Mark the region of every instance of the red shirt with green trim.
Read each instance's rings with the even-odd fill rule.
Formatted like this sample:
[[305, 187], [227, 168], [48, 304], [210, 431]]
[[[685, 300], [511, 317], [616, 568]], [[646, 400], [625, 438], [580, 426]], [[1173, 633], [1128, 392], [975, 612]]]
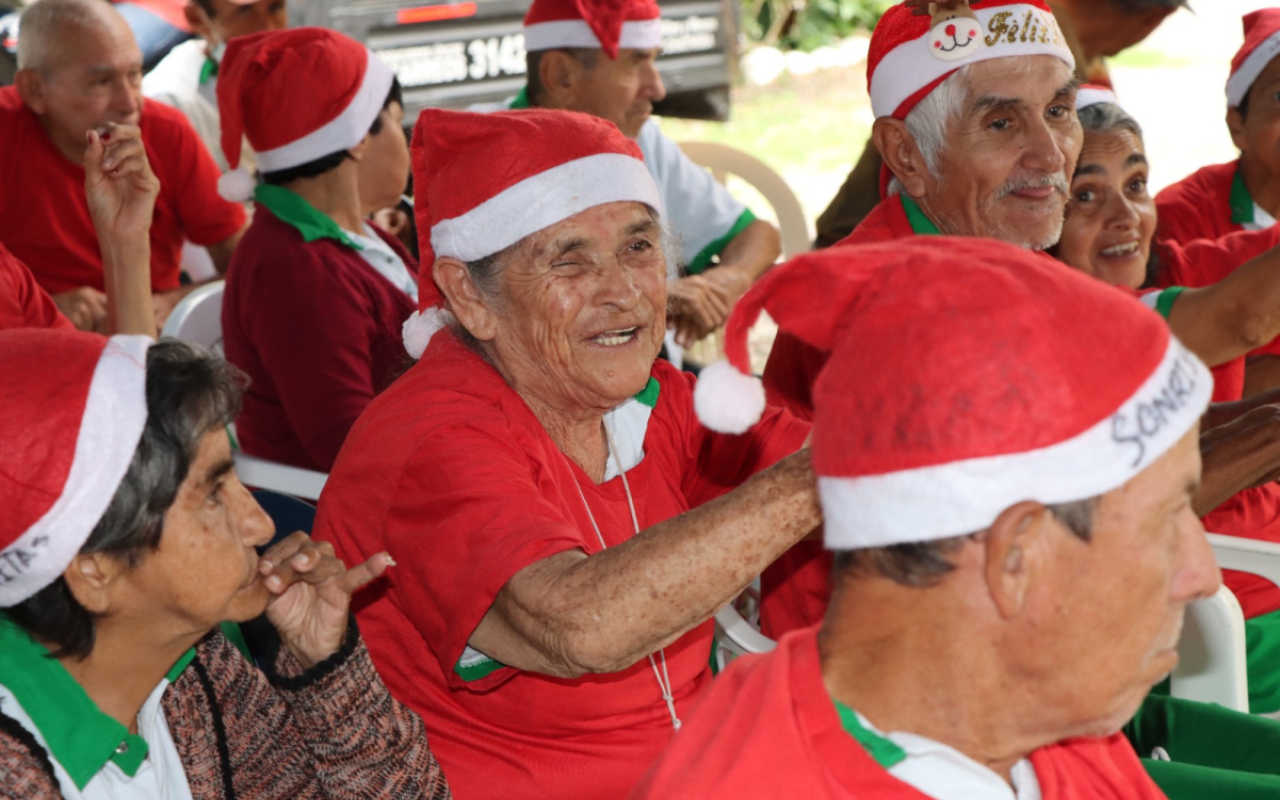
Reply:
[[[847, 729], [823, 682], [814, 628], [787, 635], [772, 653], [739, 658], [718, 678], [678, 736], [634, 792], [631, 800], [682, 798], [702, 800], [730, 800], [796, 798], [810, 800], [929, 800], [929, 796], [891, 774], [894, 748], [877, 747], [864, 736]], [[1043, 800], [1162, 800], [1165, 796], [1146, 773], [1128, 741], [1119, 732], [1107, 738], [1070, 740], [1036, 750], [1029, 757]]]
[[[1171, 242], [1159, 242], [1156, 246], [1162, 264], [1158, 279], [1163, 286], [1203, 287], [1219, 282], [1243, 263], [1280, 244], [1280, 225], [1258, 231], [1240, 231], [1215, 240], [1196, 240], [1183, 245]], [[1201, 519], [1205, 529], [1212, 532], [1280, 543], [1280, 485], [1274, 482], [1240, 491]], [[1263, 577], [1224, 569], [1223, 580], [1240, 602], [1246, 618], [1254, 618], [1280, 609], [1280, 587]], [[1215, 384], [1213, 402], [1230, 402], [1242, 399], [1246, 358], [1240, 357], [1213, 369]]]
[[[399, 565], [355, 598], [355, 613], [377, 668], [394, 696], [423, 715], [432, 747], [456, 796], [477, 800], [505, 798], [623, 798], [672, 737], [672, 721], [647, 658], [618, 673], [563, 679], [508, 668], [469, 648], [467, 641], [503, 586], [525, 566], [569, 549], [593, 554], [602, 550], [591, 518], [610, 547], [635, 536], [624, 483], [614, 476], [598, 486], [562, 453], [523, 400], [488, 363], [446, 330], [433, 338], [422, 359], [368, 407], [350, 433], [320, 503], [314, 536], [333, 543], [339, 557], [351, 565], [387, 549]], [[609, 413], [641, 531], [719, 496], [801, 446], [810, 426], [775, 408], [746, 435], [714, 434], [699, 423], [692, 407], [693, 378], [659, 359], [646, 390]], [[664, 650], [677, 713], [685, 715], [710, 684], [711, 621], [707, 620]]]
[[29, 269], [0, 244], [0, 330], [16, 328], [51, 328], [74, 329], [74, 325], [59, 311], [49, 294], [37, 284]]
[[[97, 235], [87, 206], [84, 169], [61, 155], [33, 112], [24, 105], [13, 86], [0, 88], [0, 223], [0, 240], [29, 267], [41, 287], [54, 294], [85, 286], [104, 291], [104, 277]], [[216, 186], [220, 172], [194, 129], [181, 113], [158, 102], [144, 102], [139, 124], [148, 159], [161, 184], [150, 231], [152, 292], [178, 288], [183, 239], [205, 247], [225, 241], [245, 226], [245, 212], [241, 206], [219, 197]]]
[[1239, 176], [1239, 159], [1227, 163], [1205, 166], [1159, 192], [1156, 197], [1158, 220], [1157, 239], [1183, 244], [1199, 239], [1218, 239], [1231, 233], [1244, 230], [1245, 223], [1254, 221], [1253, 201]]

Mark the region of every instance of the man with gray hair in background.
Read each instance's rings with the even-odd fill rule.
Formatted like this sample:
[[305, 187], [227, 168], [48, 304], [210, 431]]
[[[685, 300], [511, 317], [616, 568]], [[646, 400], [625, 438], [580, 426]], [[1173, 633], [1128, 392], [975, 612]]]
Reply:
[[[87, 134], [96, 130], [109, 145], [108, 125], [136, 126], [146, 147], [148, 158], [161, 186], [151, 226], [151, 289], [157, 329], [190, 286], [180, 286], [179, 261], [184, 238], [209, 249], [218, 268], [224, 269], [245, 224], [244, 209], [219, 197], [216, 187], [219, 171], [199, 138], [182, 114], [159, 103], [144, 104], [141, 93], [142, 55], [121, 15], [108, 3], [98, 0], [41, 0], [23, 12], [16, 85], [0, 89], [0, 207], [0, 241], [25, 264], [66, 315], [92, 331], [105, 323], [103, 260], [85, 197], [83, 160]], [[103, 163], [107, 171], [120, 165]]]

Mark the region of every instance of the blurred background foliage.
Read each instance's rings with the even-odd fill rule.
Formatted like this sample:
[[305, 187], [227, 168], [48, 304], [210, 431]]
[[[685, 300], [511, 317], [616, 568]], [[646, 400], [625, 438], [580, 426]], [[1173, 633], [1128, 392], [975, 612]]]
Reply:
[[786, 50], [812, 51], [859, 30], [870, 31], [880, 16], [896, 0], [742, 0], [742, 29], [752, 43], [771, 46]]

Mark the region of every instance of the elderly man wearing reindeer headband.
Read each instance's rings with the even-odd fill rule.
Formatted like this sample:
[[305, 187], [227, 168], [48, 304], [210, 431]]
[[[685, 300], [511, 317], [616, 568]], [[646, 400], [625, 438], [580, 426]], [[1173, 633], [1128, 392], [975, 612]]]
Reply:
[[[720, 679], [633, 797], [1137, 800], [1164, 798], [1119, 730], [1178, 659], [1175, 650], [1186, 605], [1217, 590], [1219, 572], [1190, 502], [1201, 473], [1196, 431], [1213, 387], [1209, 372], [1152, 312], [1102, 284], [1002, 242], [947, 238], [940, 247], [916, 241], [810, 253], [772, 273], [746, 296], [727, 326], [727, 352], [736, 367], [748, 369], [746, 332], [762, 308], [789, 332], [832, 355], [814, 390], [813, 464], [825, 521], [825, 546], [836, 554], [835, 593], [823, 626], [788, 634], [771, 654], [740, 659]], [[700, 417], [713, 425], [735, 396], [704, 377], [695, 396]], [[903, 368], [921, 350], [931, 357]]]
[[650, 116], [653, 103], [662, 99], [666, 92], [655, 62], [661, 51], [661, 11], [655, 0], [534, 0], [524, 21], [525, 45], [528, 55], [528, 84], [507, 106], [513, 108], [536, 107], [582, 111], [610, 121], [639, 145], [646, 165], [657, 184], [669, 222], [679, 237], [680, 259], [669, 264], [669, 293], [673, 309], [668, 345], [685, 347], [723, 324], [734, 303], [775, 260], [781, 252], [778, 231], [733, 198], [703, 169], [691, 162], [674, 142], [664, 136]]

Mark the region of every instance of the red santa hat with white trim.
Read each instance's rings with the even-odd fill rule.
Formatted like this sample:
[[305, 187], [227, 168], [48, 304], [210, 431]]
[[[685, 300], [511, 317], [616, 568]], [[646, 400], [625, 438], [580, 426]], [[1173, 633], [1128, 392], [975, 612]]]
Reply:
[[[1008, 506], [1031, 499], [1048, 505], [1086, 499], [1117, 489], [1165, 453], [1195, 425], [1209, 402], [1213, 381], [1208, 369], [1173, 336], [1164, 320], [1142, 304], [1104, 284], [1046, 258], [1002, 242], [976, 238], [922, 237], [890, 243], [836, 248], [804, 255], [770, 272], [740, 300], [726, 328], [726, 349], [735, 368], [746, 370], [746, 331], [763, 308], [786, 331], [831, 355], [815, 382], [812, 458], [825, 518], [825, 542], [830, 549], [853, 549], [932, 540], [983, 530]], [[723, 400], [700, 378], [694, 403], [703, 421]]]
[[[417, 120], [412, 145], [416, 219], [424, 277], [429, 275], [436, 258], [451, 257], [468, 263], [495, 254], [532, 234], [597, 205], [623, 201], [643, 202], [662, 215], [662, 201], [637, 145], [611, 122], [579, 112], [535, 109], [486, 113], [425, 109]], [[433, 335], [446, 324], [445, 301], [433, 281], [420, 280], [419, 309], [402, 326], [407, 353], [420, 359]]]
[[222, 149], [231, 170], [219, 179], [219, 193], [228, 200], [243, 202], [252, 197], [254, 181], [245, 169], [239, 167], [242, 136], [246, 137], [256, 156], [260, 173], [287, 170], [360, 144], [386, 103], [395, 76], [391, 69], [362, 44], [338, 32], [322, 28], [306, 27], [240, 36], [230, 40], [220, 65], [217, 89]]
[[1238, 108], [1247, 96], [1252, 85], [1267, 66], [1280, 52], [1280, 8], [1266, 8], [1246, 14], [1242, 19], [1244, 38], [1244, 43], [1232, 60], [1226, 91], [1229, 107]]
[[1094, 84], [1084, 84], [1079, 87], [1076, 97], [1076, 110], [1079, 111], [1094, 105], [1107, 104], [1122, 108], [1118, 97], [1112, 89], [1108, 87]]
[[0, 509], [0, 609], [18, 604], [55, 581], [71, 563], [107, 509], [131, 463], [147, 418], [145, 360], [151, 340], [143, 336], [117, 336], [109, 338], [73, 331], [17, 330], [0, 332], [0, 407], [6, 411], [0, 418]]
[[983, 2], [961, 3], [953, 10], [939, 10], [931, 16], [914, 14], [912, 9], [899, 3], [884, 13], [873, 32], [868, 52], [868, 83], [873, 112], [876, 118], [891, 117], [902, 119], [926, 96], [954, 72], [970, 64], [997, 58], [1039, 55], [1055, 56], [1074, 69], [1074, 59], [1063, 34], [1048, 6], [1041, 0], [987, 0]]
[[524, 19], [524, 42], [526, 51], [539, 51], [562, 48], [603, 48], [611, 59], [617, 59], [619, 48], [636, 49], [653, 49], [661, 46], [661, 13], [655, 0], [534, 0]]

